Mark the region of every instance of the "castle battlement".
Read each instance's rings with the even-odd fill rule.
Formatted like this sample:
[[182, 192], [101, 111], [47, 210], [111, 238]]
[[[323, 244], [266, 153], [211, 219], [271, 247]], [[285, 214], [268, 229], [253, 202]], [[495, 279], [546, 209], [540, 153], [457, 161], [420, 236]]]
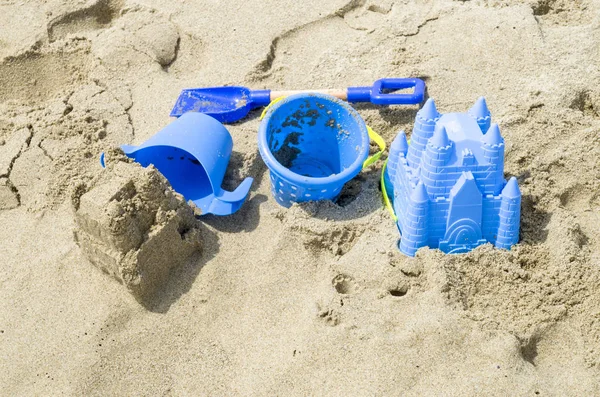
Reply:
[[437, 110], [433, 99], [429, 99], [417, 114], [409, 146], [405, 133], [401, 131], [392, 143], [384, 177], [384, 181], [398, 219], [397, 224], [402, 236], [399, 247], [403, 253], [413, 257], [418, 248], [425, 246], [437, 248], [447, 253], [467, 252], [479, 245], [489, 242], [500, 248], [508, 249], [518, 241], [520, 217], [520, 204], [521, 196], [516, 179], [512, 177], [507, 183], [504, 178], [504, 141], [497, 124], [491, 124], [491, 116], [484, 98], [480, 98], [468, 112], [440, 114]]

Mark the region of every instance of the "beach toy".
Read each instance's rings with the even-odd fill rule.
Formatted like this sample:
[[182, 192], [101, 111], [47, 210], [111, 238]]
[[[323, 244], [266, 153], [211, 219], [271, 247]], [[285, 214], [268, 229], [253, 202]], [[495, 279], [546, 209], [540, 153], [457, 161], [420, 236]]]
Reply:
[[[364, 166], [371, 164], [378, 159], [385, 147], [385, 141], [367, 127], [358, 113], [344, 101], [329, 95], [317, 93], [300, 93], [285, 98], [273, 104], [268, 110], [259, 127], [258, 144], [260, 155], [269, 169], [273, 196], [279, 204], [288, 207], [294, 202], [325, 200], [334, 200], [340, 193], [344, 184], [358, 174]], [[380, 147], [379, 152], [368, 159], [370, 135]]]
[[509, 249], [518, 242], [519, 236], [521, 195], [516, 178], [504, 179], [504, 142], [497, 124], [491, 124], [491, 116], [484, 98], [480, 98], [467, 113], [450, 113], [442, 115], [437, 111], [433, 99], [429, 99], [417, 114], [409, 146], [405, 134], [402, 130], [392, 143], [387, 163], [382, 176], [382, 189], [389, 197], [401, 236], [398, 249], [406, 255], [413, 256], [420, 247], [438, 248], [445, 253], [462, 253], [488, 242], [499, 248]]
[[233, 145], [232, 137], [224, 126], [213, 118], [204, 114], [191, 112], [186, 114], [172, 122], [139, 146], [123, 145], [121, 147], [125, 154], [143, 166], [154, 165], [169, 182], [175, 191], [183, 195], [186, 200], [191, 201], [202, 210], [202, 214], [228, 215], [237, 211], [246, 199], [253, 180], [248, 177], [232, 192], [223, 190], [221, 186], [231, 154]]
[[[245, 87], [233, 86], [187, 89], [182, 90], [170, 115], [176, 118], [189, 111], [205, 113], [224, 123], [236, 122], [246, 116], [250, 110], [267, 105], [276, 99], [301, 93], [316, 92], [331, 95], [349, 102], [369, 102], [379, 105], [408, 104], [417, 104], [423, 102], [425, 87], [425, 83], [419, 78], [384, 78], [378, 80], [370, 87], [350, 87], [346, 89], [333, 89], [302, 91], [287, 91], [251, 90]], [[409, 94], [403, 94], [393, 93], [394, 91], [413, 88], [413, 92]]]

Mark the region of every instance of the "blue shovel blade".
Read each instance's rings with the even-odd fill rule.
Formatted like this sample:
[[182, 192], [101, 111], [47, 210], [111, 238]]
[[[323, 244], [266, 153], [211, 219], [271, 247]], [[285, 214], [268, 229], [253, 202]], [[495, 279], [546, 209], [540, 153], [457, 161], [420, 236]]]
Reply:
[[250, 98], [250, 91], [248, 88], [236, 86], [226, 86], [221, 87], [184, 89], [179, 96], [170, 114], [171, 117], [178, 117], [185, 113], [190, 111], [203, 113], [211, 116], [221, 122], [227, 123], [241, 119], [254, 107], [253, 102]]

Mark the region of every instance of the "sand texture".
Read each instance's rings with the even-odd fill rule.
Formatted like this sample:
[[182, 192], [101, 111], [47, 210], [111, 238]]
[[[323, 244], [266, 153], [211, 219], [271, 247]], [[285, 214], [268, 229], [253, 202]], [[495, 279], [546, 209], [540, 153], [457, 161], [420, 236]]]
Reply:
[[146, 306], [151, 305], [154, 297], [161, 291], [168, 278], [170, 270], [185, 263], [201, 246], [194, 212], [180, 194], [175, 193], [164, 177], [153, 167], [144, 168], [137, 163], [129, 162], [122, 153], [120, 157], [108, 155], [105, 159], [106, 169], [100, 175], [98, 179], [74, 189], [72, 199], [76, 225], [74, 236], [76, 241], [89, 261], [103, 271], [123, 283], [136, 299]]
[[[55, 0], [5, 0], [0, 2], [0, 347], [1, 395], [330, 396], [424, 396], [591, 396], [600, 395], [600, 3], [596, 0], [404, 0], [261, 1]], [[223, 187], [231, 191], [248, 175], [255, 180], [243, 209], [231, 216], [193, 218], [193, 211], [156, 171], [116, 159], [103, 171], [98, 156], [122, 144], [139, 145], [170, 121], [169, 113], [181, 88], [220, 85], [241, 85], [259, 89], [341, 88], [370, 84], [379, 77], [412, 77], [424, 78], [440, 112], [464, 112], [483, 94], [506, 142], [505, 177], [517, 176], [522, 195], [521, 242], [509, 252], [483, 246], [466, 255], [448, 255], [422, 248], [414, 259], [401, 255], [396, 248], [398, 232], [382, 204], [378, 185], [381, 162], [366, 169], [346, 186], [337, 204], [322, 202], [281, 208], [271, 196], [268, 172], [256, 150], [260, 110], [251, 112], [242, 122], [227, 126], [233, 137], [234, 149]], [[401, 128], [410, 136], [418, 106], [387, 107], [357, 103], [357, 111], [389, 144]]]

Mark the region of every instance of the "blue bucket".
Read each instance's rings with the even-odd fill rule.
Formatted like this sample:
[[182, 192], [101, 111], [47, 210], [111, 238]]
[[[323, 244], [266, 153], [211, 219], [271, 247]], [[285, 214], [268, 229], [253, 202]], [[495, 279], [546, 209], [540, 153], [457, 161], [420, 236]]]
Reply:
[[360, 172], [369, 153], [369, 134], [366, 124], [357, 112], [345, 102], [329, 95], [314, 93], [303, 93], [290, 96], [272, 105], [268, 110], [259, 127], [258, 145], [261, 156], [269, 169], [273, 195], [278, 203], [289, 208], [293, 202], [324, 200], [335, 200], [345, 184]]
[[[224, 126], [212, 117], [196, 112], [188, 112], [175, 120], [139, 146], [124, 145], [120, 147], [126, 155], [145, 167], [153, 164], [169, 182], [175, 191], [183, 195], [185, 199], [193, 202], [204, 214], [228, 215], [237, 211], [245, 201], [252, 183], [252, 178], [246, 178], [232, 193], [221, 188], [233, 146], [232, 137]], [[104, 158], [102, 154], [100, 162], [104, 167]]]

